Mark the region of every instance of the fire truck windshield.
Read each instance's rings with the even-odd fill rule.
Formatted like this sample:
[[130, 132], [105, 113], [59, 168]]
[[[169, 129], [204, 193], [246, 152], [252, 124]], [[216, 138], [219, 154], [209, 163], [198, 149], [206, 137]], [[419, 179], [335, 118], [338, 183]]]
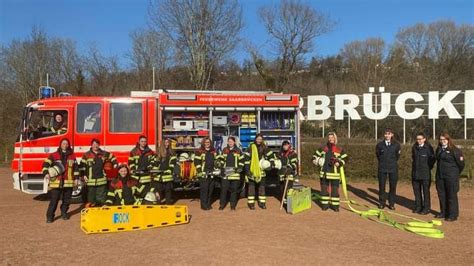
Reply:
[[26, 125], [25, 129], [27, 138], [31, 140], [31, 139], [35, 139], [47, 137], [55, 135], [61, 135], [67, 133], [67, 111], [63, 110], [44, 110], [30, 109], [25, 118]]

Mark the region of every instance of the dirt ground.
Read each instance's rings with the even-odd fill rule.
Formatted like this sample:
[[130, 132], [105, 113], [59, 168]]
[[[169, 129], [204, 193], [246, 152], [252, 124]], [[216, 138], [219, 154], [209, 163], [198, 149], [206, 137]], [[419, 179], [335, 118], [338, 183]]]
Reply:
[[[473, 188], [464, 186], [460, 192], [460, 219], [453, 223], [444, 223], [442, 228], [447, 236], [443, 239], [432, 239], [419, 236], [366, 220], [345, 209], [338, 213], [330, 211], [324, 212], [314, 203], [310, 211], [291, 216], [279, 210], [279, 203], [275, 197], [270, 197], [267, 210], [249, 211], [244, 200], [239, 201], [236, 213], [228, 209], [217, 211], [218, 202], [213, 202], [214, 209], [208, 212], [201, 211], [197, 200], [179, 200], [178, 204], [188, 205], [192, 218], [190, 224], [133, 232], [87, 235], [80, 230], [79, 204], [74, 204], [71, 209], [76, 212], [69, 221], [57, 220], [52, 224], [45, 224], [45, 213], [48, 202], [34, 200], [32, 196], [12, 189], [10, 169], [0, 167], [0, 240], [0, 260], [2, 264], [57, 264], [61, 263], [76, 264], [130, 264], [136, 262], [166, 264], [332, 264], [453, 264], [474, 265], [473, 248], [474, 236], [473, 225], [474, 215]], [[361, 203], [369, 203], [376, 199], [377, 184], [355, 183], [351, 185], [351, 197]], [[397, 212], [411, 215], [412, 193], [410, 184], [399, 184]], [[432, 185], [432, 204], [434, 210], [439, 210], [439, 205], [435, 190]], [[306, 181], [314, 188], [320, 189], [315, 181]], [[427, 220], [433, 218], [432, 214], [425, 216], [414, 216]]]

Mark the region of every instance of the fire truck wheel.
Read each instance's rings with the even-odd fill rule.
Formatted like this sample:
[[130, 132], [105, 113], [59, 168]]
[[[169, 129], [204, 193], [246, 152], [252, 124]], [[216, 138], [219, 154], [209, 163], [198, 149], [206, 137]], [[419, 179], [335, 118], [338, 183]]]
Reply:
[[76, 187], [74, 187], [72, 195], [72, 203], [82, 203], [86, 202], [87, 193], [86, 189], [87, 189], [84, 183], [85, 182], [80, 181], [79, 185]]

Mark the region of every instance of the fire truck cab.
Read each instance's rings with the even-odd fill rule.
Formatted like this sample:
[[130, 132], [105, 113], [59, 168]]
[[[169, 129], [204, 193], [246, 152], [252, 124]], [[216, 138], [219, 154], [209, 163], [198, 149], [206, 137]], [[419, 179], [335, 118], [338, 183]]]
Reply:
[[[30, 103], [24, 108], [20, 126], [20, 132], [16, 143], [12, 164], [14, 188], [30, 194], [38, 194], [47, 192], [47, 185], [42, 174], [42, 164], [47, 155], [57, 150], [61, 138], [68, 138], [71, 142], [76, 156], [79, 160], [84, 152], [89, 151], [91, 139], [100, 139], [102, 148], [114, 154], [120, 163], [127, 163], [130, 150], [135, 146], [140, 135], [147, 135], [150, 148], [156, 151], [161, 141], [168, 137], [172, 142], [172, 147], [178, 155], [180, 167], [175, 171], [177, 187], [184, 186], [193, 179], [192, 164], [186, 163], [191, 161], [194, 151], [200, 147], [201, 140], [207, 136], [211, 138], [215, 148], [219, 151], [226, 146], [227, 138], [231, 136], [237, 137], [237, 142], [242, 149], [246, 149], [259, 131], [263, 134], [267, 145], [276, 152], [284, 140], [289, 140], [300, 154], [299, 109], [299, 95], [252, 91], [227, 91], [155, 90], [150, 92], [142, 91], [132, 92], [130, 97], [87, 97], [83, 96], [49, 97]], [[72, 195], [78, 197], [81, 193], [81, 186]]]

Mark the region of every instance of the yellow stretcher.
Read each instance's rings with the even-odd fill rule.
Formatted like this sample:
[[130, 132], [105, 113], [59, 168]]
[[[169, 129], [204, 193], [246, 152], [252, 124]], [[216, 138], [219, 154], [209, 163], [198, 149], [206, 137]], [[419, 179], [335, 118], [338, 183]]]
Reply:
[[86, 208], [81, 211], [81, 228], [86, 234], [99, 233], [104, 233], [141, 230], [145, 229], [168, 226], [189, 223], [188, 206], [170, 205], [138, 205], [136, 206], [116, 206], [92, 208]]

